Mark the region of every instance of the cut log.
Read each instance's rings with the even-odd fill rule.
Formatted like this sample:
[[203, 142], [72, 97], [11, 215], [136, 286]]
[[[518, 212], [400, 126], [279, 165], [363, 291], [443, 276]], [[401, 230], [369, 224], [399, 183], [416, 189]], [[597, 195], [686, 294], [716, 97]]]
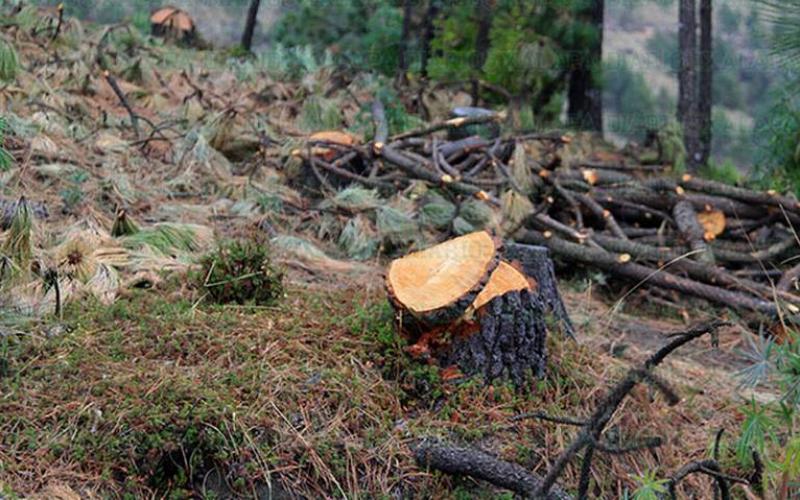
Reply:
[[483, 289], [499, 262], [500, 241], [483, 230], [450, 240], [425, 250], [413, 253], [392, 262], [387, 273], [386, 282], [389, 298], [397, 311], [409, 313], [416, 320], [428, 326], [450, 323], [461, 317]]

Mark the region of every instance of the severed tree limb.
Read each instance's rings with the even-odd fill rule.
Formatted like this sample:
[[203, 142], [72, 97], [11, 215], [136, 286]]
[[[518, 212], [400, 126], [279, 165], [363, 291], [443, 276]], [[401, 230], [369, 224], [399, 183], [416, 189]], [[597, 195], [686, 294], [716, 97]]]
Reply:
[[679, 230], [690, 247], [694, 254], [695, 259], [710, 265], [714, 264], [714, 256], [711, 249], [706, 242], [703, 227], [698, 220], [697, 215], [691, 203], [686, 200], [680, 200], [673, 207], [673, 216]]
[[604, 250], [573, 243], [554, 236], [547, 238], [536, 231], [526, 231], [516, 238], [519, 242], [547, 246], [555, 255], [603, 269], [621, 276], [700, 297], [725, 306], [744, 309], [773, 316], [778, 316], [778, 306], [773, 302], [687, 279], [632, 262], [620, 263], [618, 257]]
[[374, 123], [375, 131], [374, 139], [373, 140], [374, 148], [381, 149], [388, 139], [389, 131], [388, 122], [386, 118], [384, 105], [380, 99], [374, 99], [371, 109]]
[[412, 177], [436, 184], [459, 193], [471, 196], [488, 201], [499, 207], [499, 201], [491, 197], [483, 190], [473, 185], [459, 181], [453, 181], [448, 179], [422, 167], [414, 160], [397, 151], [389, 146], [384, 146], [378, 153], [389, 162], [399, 167]]
[[107, 69], [103, 74], [104, 77], [123, 106], [129, 115], [131, 122], [131, 124], [138, 140], [141, 134], [138, 123], [139, 117], [133, 110], [127, 100], [124, 94], [117, 83], [115, 79]]
[[750, 484], [747, 480], [722, 473], [718, 461], [709, 458], [708, 460], [694, 461], [682, 467], [670, 478], [667, 485], [670, 498], [677, 499], [676, 491], [677, 485], [686, 477], [691, 474], [698, 473], [705, 474], [715, 479], [721, 496], [722, 500], [730, 500], [731, 497], [730, 492], [729, 482], [736, 482], [744, 484]]
[[402, 133], [391, 136], [391, 141], [395, 141], [412, 137], [417, 137], [431, 134], [431, 133], [450, 128], [457, 128], [469, 125], [486, 123], [499, 120], [496, 113], [491, 115], [482, 115], [470, 117], [464, 117], [452, 118], [439, 123], [435, 123], [423, 128]]
[[624, 240], [628, 240], [628, 237], [625, 232], [619, 225], [611, 212], [605, 209], [591, 197], [583, 193], [577, 193], [575, 197], [595, 215], [595, 216], [604, 221], [607, 228], [616, 236]]
[[569, 447], [562, 452], [551, 467], [534, 496], [538, 498], [546, 497], [569, 462], [583, 448], [587, 449], [582, 467], [578, 498], [586, 498], [588, 487], [588, 472], [595, 445], [599, 441], [606, 426], [622, 402], [636, 385], [643, 380], [641, 375], [648, 373], [678, 348], [691, 341], [704, 335], [715, 331], [726, 323], [722, 321], [713, 321], [708, 323], [697, 325], [685, 331], [673, 335], [672, 340], [651, 355], [640, 367], [631, 369], [625, 377], [611, 389], [595, 410], [587, 424], [573, 441]]
[[541, 477], [534, 475], [519, 465], [497, 458], [482, 451], [473, 448], [461, 447], [431, 439], [422, 439], [413, 449], [414, 456], [420, 466], [441, 471], [454, 475], [462, 475], [484, 480], [499, 487], [511, 490], [527, 498], [541, 498], [551, 500], [571, 500], [572, 497], [560, 488], [553, 487], [549, 493], [543, 496], [536, 496], [535, 492], [540, 488], [542, 481]]

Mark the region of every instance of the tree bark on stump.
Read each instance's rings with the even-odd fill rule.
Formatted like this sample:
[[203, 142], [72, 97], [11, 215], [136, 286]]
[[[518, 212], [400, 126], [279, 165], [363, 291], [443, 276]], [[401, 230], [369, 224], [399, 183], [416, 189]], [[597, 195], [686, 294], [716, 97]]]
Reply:
[[509, 292], [494, 298], [478, 312], [479, 331], [464, 337], [456, 336], [439, 358], [443, 366], [456, 365], [466, 375], [482, 375], [487, 384], [499, 379], [509, 379], [519, 388], [523, 388], [530, 375], [540, 378], [544, 375], [546, 364], [546, 342], [547, 332], [543, 307], [534, 292], [526, 290]]
[[[542, 377], [546, 366], [547, 312], [553, 313], [568, 334], [572, 335], [572, 327], [558, 291], [552, 264], [545, 247], [511, 244], [505, 255], [501, 242], [486, 232], [476, 232], [446, 241], [428, 249], [397, 259], [390, 264], [386, 278], [389, 301], [397, 312], [401, 333], [412, 342], [407, 352], [420, 356], [424, 354], [438, 361], [441, 366], [456, 366], [466, 376], [481, 375], [487, 384], [499, 379], [509, 379], [519, 389], [524, 389], [532, 376]], [[501, 255], [513, 260], [503, 260]]]
[[519, 262], [525, 274], [533, 278], [537, 284], [537, 298], [544, 308], [545, 312], [551, 314], [565, 334], [573, 338], [575, 334], [574, 328], [560, 294], [558, 288], [554, 265], [548, 248], [543, 246], [528, 245], [519, 243], [507, 243], [504, 247], [504, 258], [511, 262]]

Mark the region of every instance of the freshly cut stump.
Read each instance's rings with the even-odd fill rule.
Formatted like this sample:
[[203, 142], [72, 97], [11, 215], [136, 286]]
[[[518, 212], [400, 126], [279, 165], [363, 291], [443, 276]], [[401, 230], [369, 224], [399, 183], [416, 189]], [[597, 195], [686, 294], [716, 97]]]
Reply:
[[386, 284], [390, 300], [397, 310], [408, 313], [415, 319], [428, 326], [447, 324], [461, 317], [483, 289], [499, 262], [500, 241], [483, 230], [452, 239], [425, 250], [413, 253], [393, 261], [388, 269]]
[[[442, 367], [457, 367], [459, 372], [468, 376], [481, 375], [487, 384], [499, 379], [509, 379], [520, 389], [526, 389], [531, 376], [542, 377], [546, 364], [546, 313], [554, 314], [563, 323], [567, 332], [571, 334], [571, 326], [557, 289], [553, 267], [546, 248], [511, 244], [507, 252], [488, 232], [478, 232], [447, 241], [431, 248], [396, 260], [390, 265], [386, 278], [390, 301], [397, 312], [402, 333], [412, 342], [407, 351], [417, 357], [423, 356], [437, 360]], [[506, 260], [500, 260], [501, 249]]]

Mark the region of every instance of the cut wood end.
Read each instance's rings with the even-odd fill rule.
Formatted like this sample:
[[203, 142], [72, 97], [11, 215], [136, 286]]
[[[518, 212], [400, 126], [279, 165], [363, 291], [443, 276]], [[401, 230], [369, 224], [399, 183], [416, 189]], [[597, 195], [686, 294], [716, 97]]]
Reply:
[[617, 259], [619, 263], [627, 263], [631, 261], [631, 255], [626, 253], [625, 253], [618, 255]]
[[459, 118], [454, 118], [446, 121], [447, 125], [455, 127], [459, 127], [463, 125], [467, 120], [467, 118], [463, 117], [457, 117]]
[[787, 304], [787, 309], [793, 314], [795, 314], [800, 313], [800, 307], [797, 306], [793, 304]]
[[551, 174], [551, 172], [549, 170], [543, 169], [538, 172], [538, 175], [543, 178], [548, 178]]
[[505, 294], [512, 291], [517, 291], [525, 289], [530, 289], [531, 285], [526, 276], [510, 264], [502, 260], [493, 272], [488, 282], [478, 295], [471, 306], [472, 310], [478, 310], [494, 298]]
[[442, 183], [447, 184], [452, 183], [454, 180], [452, 176], [448, 174], [443, 174], [440, 179]]
[[588, 183], [593, 186], [597, 183], [599, 179], [599, 175], [595, 170], [589, 169], [584, 169], [582, 172], [582, 176], [584, 180]]
[[300, 149], [293, 149], [290, 154], [291, 156], [296, 157], [302, 157], [302, 153]]
[[383, 142], [378, 141], [373, 144], [373, 151], [377, 154], [381, 154], [385, 146]]
[[[484, 283], [497, 264], [497, 250], [501, 243], [485, 231], [479, 231], [449, 240], [425, 250], [419, 251], [394, 260], [389, 267], [386, 278], [387, 288], [391, 299], [402, 307], [415, 314], [430, 313], [456, 305], [460, 299], [471, 293], [478, 293], [477, 287]], [[466, 308], [473, 300], [460, 306]]]
[[611, 217], [611, 213], [609, 210], [605, 209], [602, 211], [602, 215], [604, 219], [607, 219]]
[[488, 201], [490, 197], [489, 198], [489, 194], [482, 190], [479, 191], [474, 194], [476, 198], [482, 201]]
[[560, 139], [562, 143], [568, 144], [572, 142], [572, 137], [568, 135], [562, 135]]
[[682, 195], [685, 194], [685, 191], [683, 187], [679, 186], [678, 185], [675, 189], [675, 190], [678, 195]]
[[770, 189], [771, 190], [767, 190], [767, 194], [770, 196], [777, 196], [778, 194], [776, 190]]
[[708, 242], [709, 242], [715, 239], [716, 237], [716, 235], [712, 232], [708, 231], [704, 233], [704, 240]]
[[551, 231], [547, 230], [542, 233], [544, 238], [546, 239], [550, 239], [553, 235], [553, 234]]
[[688, 182], [692, 180], [692, 175], [690, 174], [684, 174], [682, 177], [682, 181], [684, 182]]
[[549, 204], [553, 204], [555, 201], [555, 199], [551, 196], [547, 196], [546, 198], [546, 202]]
[[103, 73], [104, 78], [109, 78], [110, 76], [110, 72], [108, 70], [104, 70]]
[[57, 8], [58, 11], [63, 11], [64, 9], [64, 5], [63, 3], [59, 3], [56, 8]]

